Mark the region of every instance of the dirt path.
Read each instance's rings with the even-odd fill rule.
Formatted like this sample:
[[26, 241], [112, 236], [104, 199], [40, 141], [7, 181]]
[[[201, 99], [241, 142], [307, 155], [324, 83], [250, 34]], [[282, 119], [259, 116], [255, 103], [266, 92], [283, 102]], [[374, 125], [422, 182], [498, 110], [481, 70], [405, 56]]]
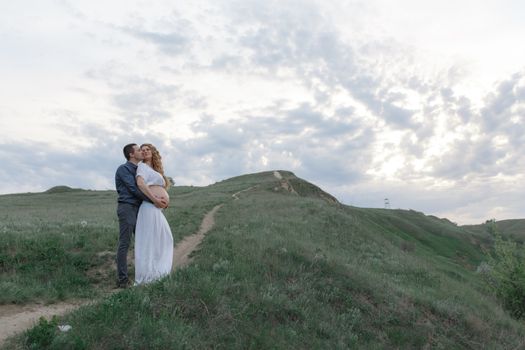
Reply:
[[234, 200], [238, 200], [239, 198], [238, 196], [242, 193], [253, 189], [258, 186], [254, 186], [247, 188], [243, 190], [237, 192], [233, 194], [232, 193], [232, 197]]
[[191, 258], [189, 256], [197, 247], [203, 239], [206, 233], [213, 227], [215, 222], [214, 219], [215, 213], [224, 205], [221, 204], [214, 207], [211, 211], [207, 213], [202, 221], [198, 232], [192, 235], [185, 238], [180, 242], [176, 246], [174, 250], [173, 263], [173, 270], [187, 266], [191, 262]]
[[[0, 305], [0, 348], [6, 339], [34, 325], [38, 320], [42, 316], [49, 319], [54, 315], [62, 315], [79, 307], [89, 303], [92, 301], [79, 301], [75, 302], [63, 302], [50, 305], [36, 304], [29, 304], [21, 306], [17, 305]], [[198, 246], [206, 234], [214, 225], [214, 217], [216, 212], [224, 205], [222, 204], [216, 206], [209, 212], [204, 217], [197, 233], [187, 237], [176, 245], [174, 251], [173, 266], [173, 270], [187, 266], [191, 261], [190, 255]], [[238, 192], [231, 196], [235, 199], [238, 199], [238, 194], [252, 188], [250, 188]], [[118, 290], [114, 290], [111, 292], [118, 292]]]
[[[213, 227], [215, 222], [214, 219], [215, 213], [224, 205], [222, 204], [216, 206], [209, 212], [205, 216], [197, 233], [187, 237], [177, 244], [174, 250], [173, 263], [173, 270], [187, 266], [192, 260], [189, 256], [193, 251], [195, 251], [207, 232]], [[253, 186], [232, 194], [232, 198], [235, 200], [239, 200], [239, 195], [244, 192], [252, 189], [256, 186]]]

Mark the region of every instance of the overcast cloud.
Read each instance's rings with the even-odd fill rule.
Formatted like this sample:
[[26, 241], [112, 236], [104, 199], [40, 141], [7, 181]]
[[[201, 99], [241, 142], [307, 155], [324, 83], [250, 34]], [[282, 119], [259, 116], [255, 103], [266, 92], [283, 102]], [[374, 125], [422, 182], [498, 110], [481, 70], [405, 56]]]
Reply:
[[476, 223], [491, 219], [525, 218], [523, 206], [525, 153], [525, 47], [521, 45], [525, 7], [518, 1], [453, 2], [449, 1], [382, 1], [195, 1], [178, 4], [161, 0], [148, 5], [138, 1], [85, 1], [49, 0], [4, 3], [0, 7], [0, 154], [4, 165], [0, 170], [0, 193], [39, 191], [58, 185], [95, 189], [113, 189], [114, 170], [123, 160], [121, 149], [127, 142], [152, 142], [162, 151], [166, 172], [180, 185], [205, 185], [240, 174], [277, 169], [289, 170], [329, 191], [344, 203], [364, 207], [382, 207], [388, 197], [393, 208], [413, 209], [461, 223]]

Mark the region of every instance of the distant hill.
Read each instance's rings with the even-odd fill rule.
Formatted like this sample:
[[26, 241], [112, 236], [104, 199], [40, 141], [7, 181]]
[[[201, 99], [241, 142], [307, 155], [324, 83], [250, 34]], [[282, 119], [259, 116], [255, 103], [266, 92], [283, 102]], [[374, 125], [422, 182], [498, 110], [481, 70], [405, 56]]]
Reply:
[[82, 189], [74, 188], [62, 185], [63, 186], [55, 186], [45, 191], [45, 193], [60, 193], [78, 191], [82, 191]]

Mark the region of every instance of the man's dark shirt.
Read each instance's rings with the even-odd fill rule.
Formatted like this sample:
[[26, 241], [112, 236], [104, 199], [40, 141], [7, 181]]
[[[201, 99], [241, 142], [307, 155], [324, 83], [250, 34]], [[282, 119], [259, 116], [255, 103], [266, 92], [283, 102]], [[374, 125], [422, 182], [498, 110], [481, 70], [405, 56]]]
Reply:
[[137, 165], [133, 164], [133, 163], [129, 161], [124, 164], [120, 165], [117, 170], [115, 175], [115, 179], [116, 189], [118, 193], [118, 202], [131, 204], [135, 206], [140, 206], [143, 200], [151, 202], [139, 189], [136, 183], [136, 175]]

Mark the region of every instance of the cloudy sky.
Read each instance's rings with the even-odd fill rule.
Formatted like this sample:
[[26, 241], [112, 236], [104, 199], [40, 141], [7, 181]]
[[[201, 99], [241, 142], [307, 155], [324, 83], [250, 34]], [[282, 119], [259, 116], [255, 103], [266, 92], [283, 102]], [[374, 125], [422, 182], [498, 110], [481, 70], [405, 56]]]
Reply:
[[58, 185], [95, 189], [114, 189], [114, 170], [123, 161], [122, 146], [129, 142], [152, 142], [162, 151], [166, 172], [180, 185], [206, 185], [235, 175], [277, 169], [289, 170], [335, 195], [342, 203], [363, 207], [384, 207], [384, 198], [389, 198], [392, 208], [412, 209], [450, 219], [461, 224], [525, 217], [525, 47], [522, 43], [525, 32], [525, 2], [508, 0], [460, 1], [445, 0], [289, 1], [250, 0], [234, 1], [136, 1], [0, 0], [0, 157], [0, 193], [39, 191]]

